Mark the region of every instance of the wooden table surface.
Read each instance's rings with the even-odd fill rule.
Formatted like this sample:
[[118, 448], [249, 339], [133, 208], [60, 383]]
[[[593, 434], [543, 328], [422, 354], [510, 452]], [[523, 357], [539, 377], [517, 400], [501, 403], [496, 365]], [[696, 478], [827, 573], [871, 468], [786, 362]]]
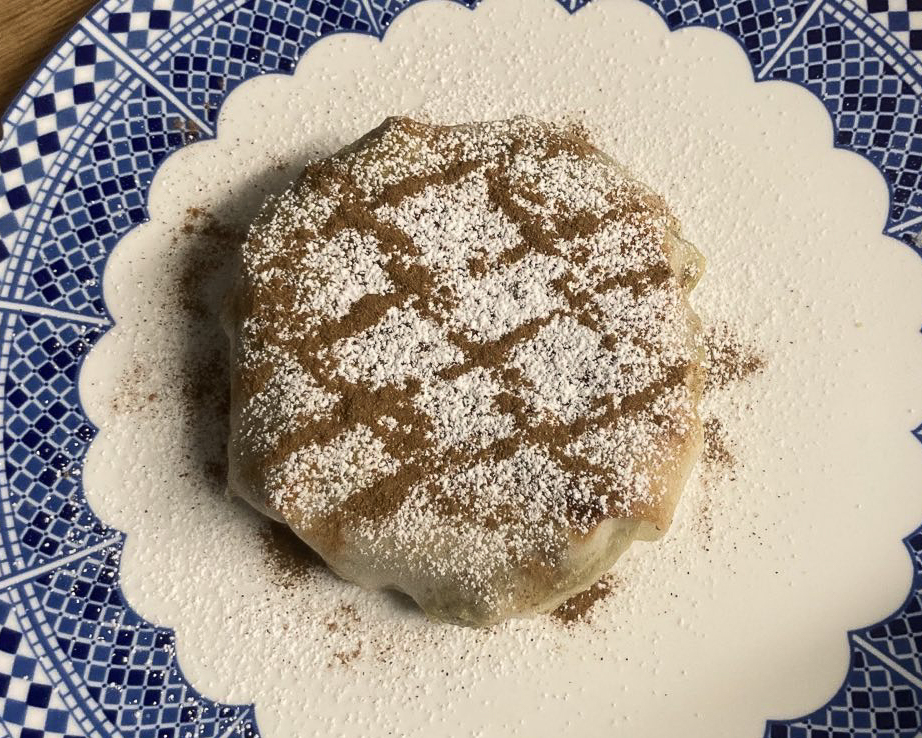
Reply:
[[0, 111], [5, 110], [22, 85], [67, 31], [95, 4], [95, 0], [0, 0]]

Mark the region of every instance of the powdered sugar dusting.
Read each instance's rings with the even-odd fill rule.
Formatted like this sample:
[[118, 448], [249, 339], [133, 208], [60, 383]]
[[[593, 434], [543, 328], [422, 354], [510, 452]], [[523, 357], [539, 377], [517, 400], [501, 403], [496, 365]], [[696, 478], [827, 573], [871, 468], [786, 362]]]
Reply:
[[461, 352], [448, 341], [446, 330], [431, 320], [425, 319], [412, 307], [404, 309], [390, 307], [378, 323], [359, 334], [342, 340], [331, 348], [331, 353], [338, 363], [338, 373], [348, 381], [366, 383], [375, 388], [391, 383], [401, 383], [410, 377], [432, 381], [438, 370], [455, 363], [461, 359]]
[[[494, 259], [502, 252], [517, 245], [521, 240], [517, 227], [502, 212], [491, 206], [483, 168], [450, 185], [430, 185], [414, 196], [405, 198], [398, 206], [381, 206], [374, 212], [379, 218], [399, 228], [412, 240], [419, 250], [418, 263], [437, 270], [444, 280], [457, 279], [460, 285], [466, 282], [466, 267], [472, 258]], [[376, 161], [370, 168], [385, 166]]]
[[[460, 589], [473, 591], [493, 603], [496, 580], [545, 552], [551, 542], [562, 547], [559, 529], [573, 523], [570, 508], [575, 498], [604, 507], [604, 501], [595, 497], [589, 483], [563, 470], [538, 447], [526, 447], [518, 450], [512, 457], [498, 461], [486, 460], [439, 478], [434, 491], [418, 487], [396, 513], [381, 523], [365, 523], [357, 534], [370, 543], [369, 551], [393, 567], [407, 567], [448, 578]], [[452, 499], [469, 513], [460, 521], [441, 514], [431, 502], [439, 496]], [[456, 547], [472, 548], [469, 556], [450, 555]], [[502, 520], [503, 511], [517, 511], [512, 520]], [[562, 488], [568, 488], [570, 500], [559, 493]]]
[[301, 425], [317, 421], [327, 413], [336, 402], [335, 396], [325, 390], [294, 360], [275, 346], [266, 346], [263, 360], [272, 364], [273, 370], [263, 387], [249, 398], [241, 410], [242, 424], [246, 429], [246, 441], [256, 449], [264, 451], [278, 444], [282, 433], [291, 432]]
[[525, 395], [533, 411], [551, 420], [558, 418], [567, 423], [586, 413], [597, 398], [610, 393], [614, 402], [618, 403], [623, 395], [621, 389], [620, 365], [643, 357], [642, 349], [634, 345], [618, 346], [620, 356], [603, 348], [601, 334], [581, 324], [572, 317], [555, 315], [551, 321], [540, 329], [534, 338], [516, 347], [511, 357], [511, 365], [520, 371], [530, 385]]
[[515, 426], [512, 416], [497, 412], [482, 399], [495, 397], [502, 391], [502, 385], [493, 377], [491, 372], [481, 367], [477, 367], [453, 380], [437, 380], [425, 383], [413, 401], [420, 412], [428, 412], [433, 426], [426, 434], [438, 451], [462, 447], [483, 449], [496, 440], [509, 437], [514, 431]]
[[309, 519], [324, 512], [347, 499], [352, 494], [395, 470], [397, 462], [386, 453], [383, 445], [366, 426], [359, 426], [345, 432], [326, 445], [312, 445], [295, 451], [280, 465], [273, 469], [270, 484], [277, 494], [271, 501], [278, 507], [285, 505], [284, 490], [290, 493], [303, 489], [311, 489], [311, 495], [299, 495], [296, 503], [300, 511]]
[[456, 289], [458, 305], [449, 323], [453, 329], [463, 332], [467, 339], [477, 341], [494, 341], [524, 324], [565, 309], [567, 303], [552, 284], [566, 272], [566, 264], [558, 257], [530, 254], [515, 263], [500, 267], [479, 279], [468, 277], [459, 280]]
[[317, 253], [306, 253], [301, 261], [301, 268], [294, 303], [304, 311], [306, 320], [319, 320], [320, 314], [339, 318], [344, 317], [357, 299], [370, 292], [382, 294], [392, 291], [392, 286], [381, 267], [383, 260], [374, 237], [351, 229], [344, 229], [328, 240], [318, 243]]

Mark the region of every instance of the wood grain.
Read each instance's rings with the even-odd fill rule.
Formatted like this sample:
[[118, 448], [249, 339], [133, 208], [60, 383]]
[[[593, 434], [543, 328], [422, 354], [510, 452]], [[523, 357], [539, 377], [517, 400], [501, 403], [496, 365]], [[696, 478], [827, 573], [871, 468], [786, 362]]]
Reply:
[[95, 4], [95, 0], [0, 0], [0, 111], [4, 111], [27, 79], [70, 28]]

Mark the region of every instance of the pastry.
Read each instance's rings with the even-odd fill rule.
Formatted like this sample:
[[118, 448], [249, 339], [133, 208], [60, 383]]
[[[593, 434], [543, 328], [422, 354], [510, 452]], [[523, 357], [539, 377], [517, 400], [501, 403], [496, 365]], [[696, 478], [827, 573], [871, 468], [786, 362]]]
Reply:
[[396, 588], [409, 595], [432, 617], [461, 624], [486, 625], [513, 616], [549, 611], [598, 580], [635, 539], [655, 539], [669, 527], [675, 505], [703, 443], [697, 407], [702, 387], [700, 324], [687, 299], [704, 267], [699, 251], [681, 238], [678, 223], [658, 197], [574, 129], [523, 118], [445, 127], [395, 117], [329, 158], [311, 164], [287, 192], [267, 203], [242, 246], [238, 275], [227, 301], [225, 325], [231, 344], [232, 379], [229, 488], [267, 515], [286, 524], [344, 578], [368, 588]]

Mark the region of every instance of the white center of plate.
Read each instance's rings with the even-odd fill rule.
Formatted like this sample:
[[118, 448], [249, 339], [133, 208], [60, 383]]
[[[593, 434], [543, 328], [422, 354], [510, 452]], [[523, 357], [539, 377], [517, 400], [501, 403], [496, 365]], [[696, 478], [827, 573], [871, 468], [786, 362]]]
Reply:
[[[700, 737], [761, 735], [765, 720], [812, 712], [838, 688], [848, 663], [845, 631], [880, 619], [900, 604], [909, 586], [910, 562], [899, 539], [922, 520], [922, 451], [908, 432], [922, 416], [912, 392], [921, 362], [922, 266], [910, 250], [879, 234], [888, 207], [884, 182], [868, 163], [832, 147], [831, 123], [821, 105], [805, 91], [784, 83], [755, 84], [744, 54], [731, 39], [706, 29], [669, 33], [658, 15], [640, 3], [598, 0], [571, 17], [553, 0], [491, 0], [475, 12], [435, 0], [414, 6], [395, 21], [383, 43], [355, 34], [335, 35], [310, 50], [292, 77], [264, 76], [235, 91], [221, 112], [217, 140], [187, 147], [165, 163], [151, 189], [151, 222], [130, 233], [112, 254], [105, 277], [106, 298], [117, 324], [87, 359], [81, 379], [82, 398], [99, 431], [84, 472], [89, 503], [105, 520], [128, 532], [121, 579], [130, 602], [147, 619], [176, 628], [180, 665], [197, 689], [222, 702], [254, 702], [265, 738], [318, 736], [607, 735]], [[762, 348], [768, 368], [748, 385], [710, 401], [734, 441], [740, 467], [719, 485], [690, 484], [672, 529], [661, 543], [635, 545], [618, 565], [614, 593], [595, 607], [592, 624], [564, 626], [545, 616], [481, 632], [431, 623], [389, 595], [361, 591], [320, 569], [286, 573], [267, 544], [265, 523], [243, 504], [227, 500], [207, 473], [220, 449], [220, 414], [201, 409], [201, 398], [221, 393], [221, 337], [199, 301], [215, 303], [220, 282], [201, 278], [222, 260], [208, 249], [231, 236], [188, 207], [202, 207], [232, 229], [246, 224], [267, 192], [280, 191], [307, 159], [332, 152], [396, 113], [450, 123], [522, 114], [585, 122], [599, 144], [665, 197], [709, 264], [694, 299], [705, 319], [741, 325]]]

